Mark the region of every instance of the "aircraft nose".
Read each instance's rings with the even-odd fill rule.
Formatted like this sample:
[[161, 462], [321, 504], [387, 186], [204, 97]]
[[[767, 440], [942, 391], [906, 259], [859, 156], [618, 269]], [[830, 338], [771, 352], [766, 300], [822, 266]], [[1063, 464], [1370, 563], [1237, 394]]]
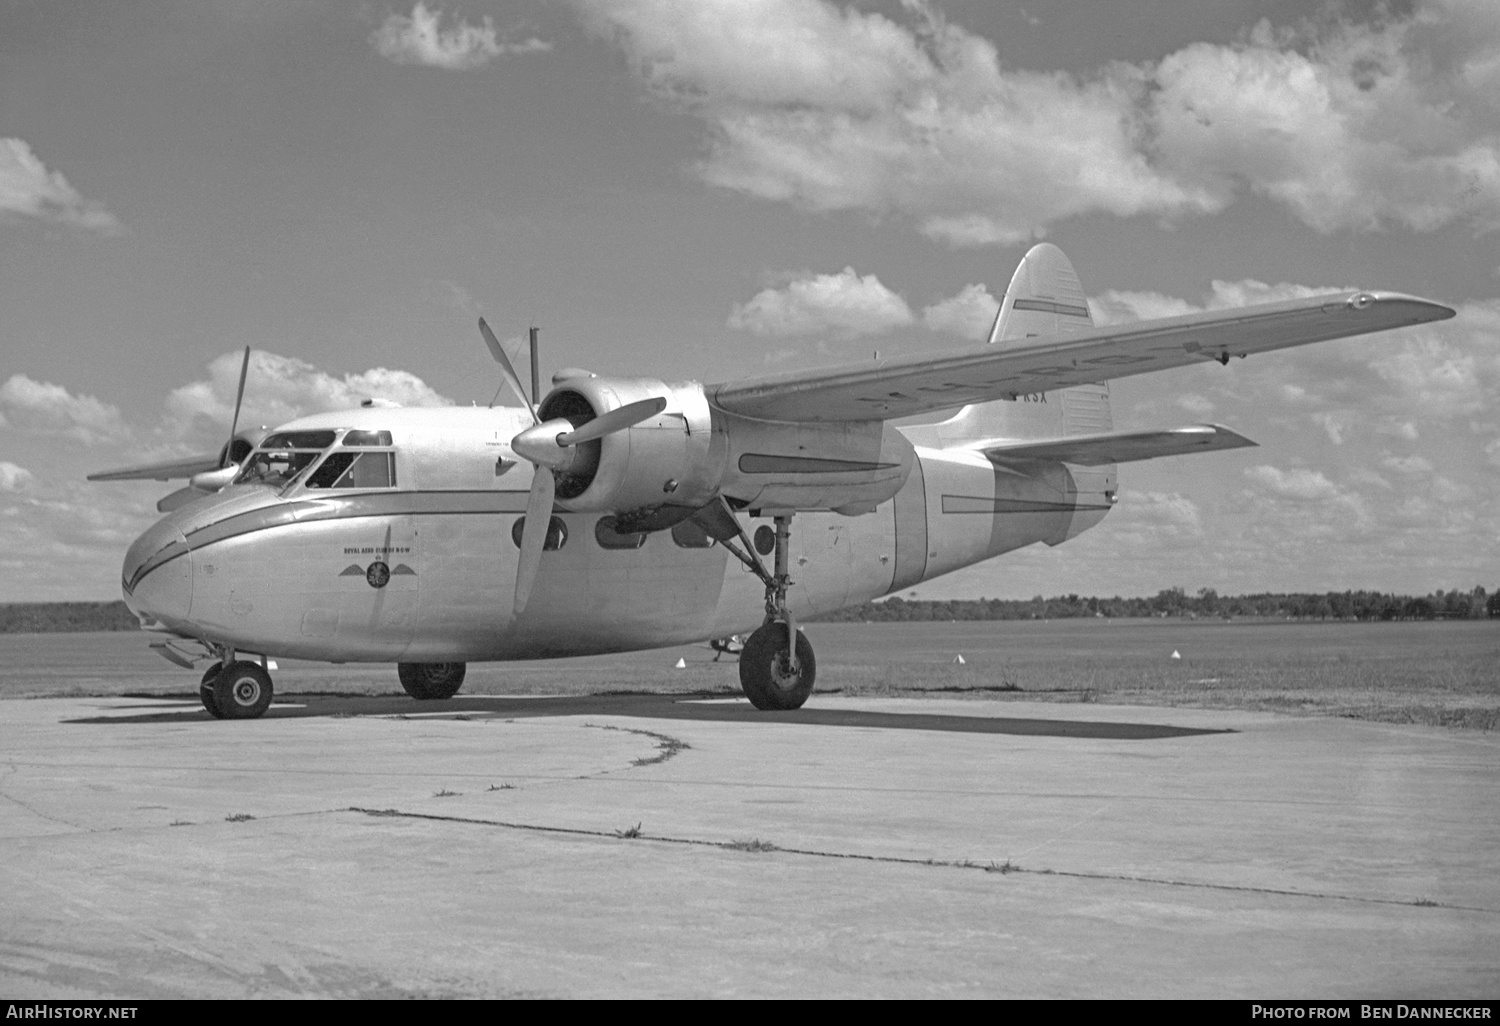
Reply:
[[192, 594], [192, 560], [186, 541], [174, 516], [168, 516], [159, 521], [139, 537], [128, 550], [122, 569], [122, 586], [127, 606], [140, 618], [160, 621], [168, 625], [188, 617]]

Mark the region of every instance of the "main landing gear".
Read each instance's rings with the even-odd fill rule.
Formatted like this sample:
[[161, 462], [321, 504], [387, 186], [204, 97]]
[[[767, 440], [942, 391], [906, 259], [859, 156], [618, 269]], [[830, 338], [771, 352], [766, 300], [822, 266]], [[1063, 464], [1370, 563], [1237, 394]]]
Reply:
[[762, 626], [750, 635], [740, 655], [739, 668], [742, 689], [753, 705], [759, 710], [793, 710], [801, 707], [813, 691], [817, 666], [811, 644], [797, 627], [786, 601], [786, 593], [791, 584], [788, 573], [788, 557], [791, 518], [790, 514], [775, 516], [774, 573], [769, 573], [755, 555], [757, 551], [741, 529], [740, 533], [748, 554], [742, 554], [732, 546], [726, 546], [760, 577], [766, 587], [766, 615]]
[[251, 719], [260, 717], [270, 707], [274, 688], [269, 674], [259, 663], [232, 659], [232, 653], [227, 666], [221, 661], [210, 666], [203, 676], [200, 685], [200, 698], [206, 710], [216, 719]]
[[412, 698], [420, 700], [443, 700], [451, 698], [459, 691], [465, 676], [466, 663], [398, 663], [398, 675], [404, 689]]

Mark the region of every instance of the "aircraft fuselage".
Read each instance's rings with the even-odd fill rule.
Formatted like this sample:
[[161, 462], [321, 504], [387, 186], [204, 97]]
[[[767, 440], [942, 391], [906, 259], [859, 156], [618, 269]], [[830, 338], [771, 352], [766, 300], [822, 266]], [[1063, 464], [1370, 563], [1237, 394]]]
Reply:
[[[512, 611], [519, 551], [513, 528], [524, 513], [533, 467], [510, 452], [509, 441], [529, 420], [516, 410], [374, 408], [306, 418], [287, 428], [334, 427], [392, 434], [394, 480], [381, 487], [308, 487], [308, 474], [289, 488], [239, 483], [166, 515], [133, 545], [124, 564], [125, 599], [134, 612], [171, 633], [264, 655], [335, 661], [446, 663], [548, 657], [659, 647], [752, 631], [766, 615], [763, 584], [718, 544], [692, 528], [626, 535], [613, 531], [605, 514], [558, 512], [563, 544], [545, 552], [531, 598], [519, 617]], [[998, 468], [978, 453], [922, 445], [935, 437], [925, 428], [910, 428], [916, 459], [897, 495], [866, 514], [800, 513], [794, 517], [788, 605], [799, 620], [878, 597], [1035, 542], [1057, 543], [1100, 521], [1113, 499], [1113, 473], [1039, 461], [1025, 472]], [[770, 521], [737, 514], [749, 535]]]

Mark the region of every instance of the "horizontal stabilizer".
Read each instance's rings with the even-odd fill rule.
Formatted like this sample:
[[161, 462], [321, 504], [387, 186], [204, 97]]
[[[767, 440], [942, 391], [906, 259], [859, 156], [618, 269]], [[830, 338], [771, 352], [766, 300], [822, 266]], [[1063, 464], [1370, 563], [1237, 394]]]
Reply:
[[1026, 460], [1047, 460], [1090, 466], [1137, 461], [1161, 457], [1255, 446], [1255, 442], [1229, 429], [1214, 425], [1195, 425], [1167, 430], [1124, 432], [1079, 436], [1041, 441], [982, 443], [979, 447], [986, 457], [993, 461]]
[[166, 480], [190, 478], [200, 473], [219, 469], [221, 465], [219, 453], [156, 463], [133, 468], [100, 472], [88, 475], [86, 480], [93, 481], [144, 480]]

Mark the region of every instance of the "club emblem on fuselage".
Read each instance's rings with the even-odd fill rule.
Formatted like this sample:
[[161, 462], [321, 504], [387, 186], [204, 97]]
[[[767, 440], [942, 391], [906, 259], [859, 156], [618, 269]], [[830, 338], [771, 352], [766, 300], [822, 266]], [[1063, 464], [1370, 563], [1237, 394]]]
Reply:
[[340, 573], [340, 577], [363, 577], [371, 587], [378, 589], [385, 587], [392, 576], [408, 575], [415, 576], [416, 572], [409, 566], [403, 563], [398, 564], [392, 569], [384, 561], [373, 561], [367, 568], [352, 563]]

